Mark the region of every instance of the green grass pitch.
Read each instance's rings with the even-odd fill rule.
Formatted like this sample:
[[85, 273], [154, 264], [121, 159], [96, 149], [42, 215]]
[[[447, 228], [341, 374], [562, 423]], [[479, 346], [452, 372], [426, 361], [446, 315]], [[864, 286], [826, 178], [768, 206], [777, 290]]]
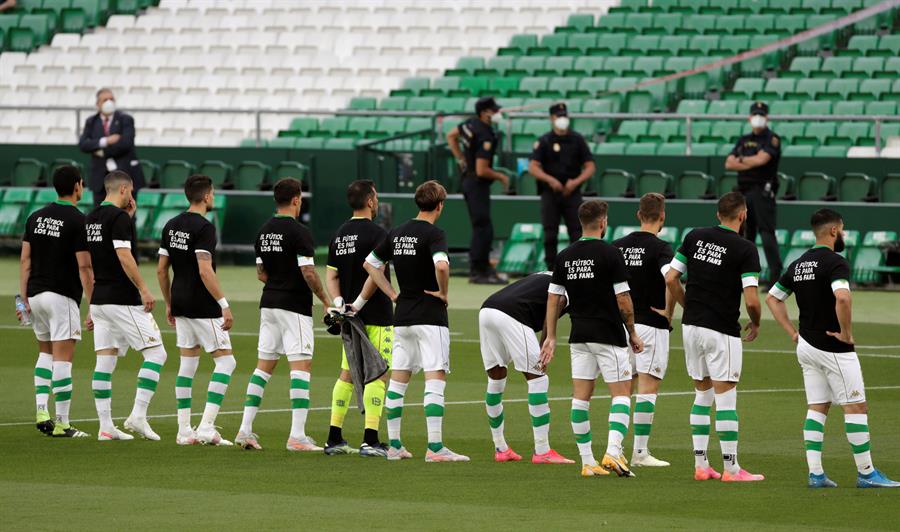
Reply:
[[[839, 409], [834, 409], [827, 424], [824, 463], [839, 489], [814, 491], [805, 488], [806, 470], [801, 430], [806, 409], [800, 372], [790, 342], [771, 319], [764, 321], [760, 340], [745, 346], [743, 381], [739, 385], [740, 461], [749, 471], [765, 473], [767, 481], [747, 486], [695, 481], [688, 418], [693, 389], [685, 372], [677, 321], [667, 379], [663, 383], [650, 443], [654, 455], [672, 462], [672, 467], [658, 470], [636, 469], [637, 479], [580, 478], [578, 466], [536, 466], [528, 462], [496, 465], [483, 402], [485, 379], [477, 342], [477, 309], [490, 290], [454, 278], [451, 285], [451, 374], [448, 379], [444, 442], [473, 459], [469, 464], [424, 464], [425, 438], [421, 376], [416, 377], [408, 392], [403, 425], [404, 443], [417, 457], [398, 463], [352, 456], [296, 455], [283, 450], [290, 426], [287, 367], [284, 360], [269, 383], [255, 426], [265, 451], [248, 453], [234, 448], [178, 447], [174, 442], [176, 428], [174, 386], [178, 362], [174, 331], [164, 324], [161, 305], [156, 312], [169, 357], [150, 411], [152, 425], [164, 440], [100, 443], [94, 438], [77, 441], [46, 438], [34, 430], [32, 372], [37, 349], [30, 329], [17, 326], [11, 307], [17, 280], [17, 261], [0, 260], [0, 295], [9, 305], [0, 319], [2, 400], [0, 404], [0, 526], [5, 530], [114, 528], [145, 529], [203, 528], [210, 529], [366, 529], [463, 530], [640, 528], [651, 529], [897, 529], [900, 491], [856, 490], [855, 469]], [[887, 475], [900, 478], [900, 335], [896, 293], [855, 293], [855, 333], [867, 386], [874, 461]], [[259, 285], [251, 268], [224, 267], [220, 275], [235, 316], [233, 343], [238, 363], [219, 418], [223, 436], [232, 439], [238, 429], [247, 381], [256, 361]], [[340, 343], [318, 329], [307, 432], [323, 444], [327, 434], [331, 390], [338, 371]], [[564, 343], [551, 367], [551, 443], [561, 454], [578, 459], [568, 418], [570, 390], [568, 350]], [[97, 425], [90, 387], [93, 365], [92, 336], [77, 345], [72, 416], [77, 427], [96, 435]], [[529, 458], [532, 443], [524, 380], [511, 373], [505, 394], [506, 434], [512, 448]], [[130, 412], [140, 355], [132, 351], [118, 366], [113, 379], [113, 412], [118, 419]], [[603, 454], [609, 398], [602, 386], [591, 408], [595, 453]], [[194, 413], [201, 412], [212, 362], [204, 356], [194, 384]], [[348, 415], [344, 434], [353, 445], [361, 440], [363, 419], [353, 408]], [[711, 462], [720, 468], [717, 438], [710, 440]], [[155, 286], [151, 265], [143, 266], [144, 276]], [[626, 456], [631, 454], [632, 433], [626, 439]]]

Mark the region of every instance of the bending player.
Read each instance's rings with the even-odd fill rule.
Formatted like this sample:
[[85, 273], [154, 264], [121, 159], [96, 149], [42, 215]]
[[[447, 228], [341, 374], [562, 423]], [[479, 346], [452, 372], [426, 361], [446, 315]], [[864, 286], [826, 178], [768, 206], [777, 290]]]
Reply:
[[[545, 366], [553, 359], [556, 343], [558, 309], [563, 296], [569, 299], [568, 310], [572, 325], [569, 339], [572, 364], [573, 392], [571, 421], [582, 462], [582, 476], [608, 475], [610, 470], [623, 477], [633, 476], [623, 455], [622, 445], [630, 420], [630, 399], [632, 379], [627, 346], [637, 353], [642, 352], [643, 344], [634, 327], [634, 315], [626, 269], [622, 255], [619, 250], [602, 240], [607, 228], [608, 203], [591, 199], [580, 206], [578, 213], [583, 232], [582, 238], [558, 254], [549, 288], [546, 317], [547, 337], [541, 350], [541, 363]], [[594, 458], [589, 415], [590, 402], [597, 376], [602, 376], [609, 388], [612, 399], [609, 415], [609, 432], [606, 452], [600, 466]]]
[[[808, 409], [803, 429], [809, 473], [808, 484], [811, 488], [837, 487], [836, 483], [828, 478], [822, 466], [822, 449], [826, 416], [833, 401], [843, 408], [846, 435], [852, 449], [858, 472], [857, 486], [861, 488], [879, 487], [900, 488], [900, 482], [892, 481], [874, 467], [871, 456], [864, 383], [859, 361], [854, 349], [851, 318], [850, 267], [846, 259], [838, 254], [844, 250], [843, 231], [844, 223], [840, 214], [830, 209], [821, 209], [812, 215], [811, 224], [816, 237], [816, 245], [788, 266], [783, 276], [770, 290], [766, 302], [774, 317], [797, 345], [797, 354], [804, 378]], [[799, 309], [799, 333], [791, 322], [785, 300], [795, 292]]]
[[[550, 411], [548, 399], [549, 379], [540, 360], [540, 344], [534, 333], [542, 332], [541, 344], [546, 336], [545, 318], [547, 314], [548, 288], [551, 282], [551, 272], [540, 272], [526, 277], [492, 294], [484, 303], [479, 313], [479, 334], [482, 358], [488, 378], [485, 400], [487, 413], [495, 448], [495, 462], [520, 461], [521, 457], [508, 446], [504, 436], [504, 415], [502, 399], [506, 384], [507, 368], [510, 363], [526, 378], [528, 389], [528, 408], [531, 416], [534, 441], [534, 451], [531, 462], [538, 464], [574, 464], [572, 460], [566, 459], [551, 448], [549, 443]], [[559, 301], [558, 315], [564, 314], [567, 302], [564, 295]]]
[[[422, 370], [425, 375], [425, 394], [424, 399], [428, 446], [425, 462], [446, 462], [469, 461], [468, 457], [454, 452], [443, 445], [442, 434], [446, 375], [449, 371], [449, 336], [447, 306], [449, 279], [449, 263], [447, 242], [444, 231], [434, 225], [442, 213], [446, 196], [445, 188], [434, 180], [420, 184], [415, 193], [415, 201], [419, 211], [417, 217], [393, 229], [388, 236], [367, 258], [364, 267], [379, 288], [396, 302], [393, 356], [393, 369], [386, 397], [387, 421], [390, 444], [388, 460], [399, 460], [413, 457], [402, 444], [400, 437], [404, 397], [411, 376]], [[391, 262], [401, 291], [398, 296], [385, 274], [385, 266]]]
[[100, 425], [98, 440], [132, 440], [132, 436], [121, 431], [113, 424], [111, 410], [111, 378], [119, 356], [125, 356], [129, 347], [142, 352], [144, 360], [138, 374], [137, 388], [132, 414], [125, 420], [124, 427], [150, 440], [160, 440], [147, 421], [147, 409], [157, 387], [162, 367], [167, 357], [158, 327], [152, 314], [155, 301], [136, 266], [137, 238], [133, 216], [136, 208], [131, 177], [127, 173], [116, 170], [105, 177], [106, 200], [86, 216], [86, 233], [95, 279], [90, 309], [97, 359], [92, 384]]
[[[387, 232], [373, 221], [377, 213], [378, 205], [377, 191], [372, 180], [359, 180], [350, 184], [347, 190], [348, 203], [353, 211], [352, 218], [342, 225], [330, 245], [326, 279], [329, 293], [334, 297], [333, 306], [342, 309], [351, 302], [356, 314], [365, 324], [369, 340], [387, 362], [390, 369], [393, 338], [393, 311], [392, 302], [385, 293], [375, 288], [363, 266], [366, 257], [387, 238]], [[333, 389], [329, 435], [325, 453], [329, 455], [354, 454], [357, 450], [348, 445], [342, 434], [342, 428], [353, 390], [353, 385], [346, 354], [342, 353], [341, 371]], [[363, 391], [365, 422], [363, 442], [358, 452], [362, 456], [387, 457], [388, 446], [380, 442], [378, 431], [383, 407], [388, 372], [380, 378], [365, 385]], [[368, 280], [370, 285], [368, 291], [364, 288]]]
[[[185, 180], [184, 191], [190, 205], [188, 210], [174, 217], [165, 225], [161, 237], [157, 275], [160, 287], [166, 303], [166, 316], [168, 323], [176, 328], [177, 344], [181, 354], [176, 386], [178, 430], [175, 443], [182, 445], [201, 443], [212, 445], [233, 445], [230, 441], [223, 439], [214, 425], [236, 364], [232, 351], [229, 333], [233, 323], [233, 316], [215, 273], [215, 250], [217, 243], [215, 226], [205, 218], [214, 205], [214, 192], [211, 178], [203, 175], [192, 175]], [[192, 381], [198, 367], [201, 347], [214, 358], [214, 370], [208, 385], [207, 402], [200, 423], [196, 431], [190, 425]], [[173, 277], [170, 283], [169, 267], [173, 270]]]
[[[82, 197], [84, 184], [79, 170], [71, 166], [61, 166], [53, 172], [53, 185], [59, 198], [29, 216], [23, 238], [20, 265], [20, 292], [24, 297], [25, 310], [31, 315], [33, 329], [38, 342], [39, 354], [34, 373], [35, 395], [37, 405], [36, 428], [45, 434], [57, 437], [87, 437], [88, 434], [70, 425], [69, 415], [72, 392], [72, 364], [76, 342], [82, 338], [79, 309], [83, 290], [88, 300], [91, 300], [94, 281], [85, 230], [85, 217], [76, 206]], [[55, 421], [49, 416], [48, 403], [51, 386], [54, 397]]]
[[[748, 215], [744, 197], [739, 192], [729, 192], [718, 200], [718, 226], [694, 229], [686, 235], [672, 262], [666, 277], [667, 284], [674, 297], [684, 309], [682, 320], [686, 367], [695, 384], [695, 399], [690, 415], [694, 449], [696, 480], [720, 479], [724, 481], [761, 481], [764, 475], [748, 473], [740, 467], [737, 457], [739, 423], [736, 407], [737, 396], [736, 387], [740, 379], [742, 366], [742, 343], [739, 319], [742, 294], [750, 321], [744, 329], [748, 332], [742, 341], [751, 342], [757, 337], [760, 324], [761, 309], [757, 291], [760, 268], [758, 253], [753, 243], [740, 236], [739, 232]], [[716, 431], [720, 441], [725, 470], [722, 476], [710, 466], [707, 456], [711, 406], [716, 401]], [[679, 278], [686, 273], [688, 277], [686, 293]]]
[[258, 363], [248, 384], [242, 422], [234, 442], [246, 449], [261, 449], [257, 435], [253, 433], [252, 425], [262, 399], [265, 387], [271, 377], [281, 354], [287, 358], [290, 369], [290, 390], [292, 425], [286, 448], [290, 451], [322, 451], [314, 440], [304, 432], [309, 409], [310, 375], [314, 349], [314, 335], [312, 313], [314, 293], [326, 308], [328, 299], [314, 266], [314, 244], [310, 231], [298, 221], [302, 202], [301, 182], [293, 178], [283, 178], [274, 185], [273, 192], [277, 213], [260, 229], [255, 244], [257, 276], [264, 286], [260, 302], [260, 327], [258, 347]]
[[631, 466], [663, 467], [671, 465], [650, 455], [648, 445], [660, 383], [666, 372], [669, 356], [669, 334], [671, 317], [674, 309], [674, 300], [667, 292], [665, 277], [673, 256], [672, 247], [657, 236], [665, 223], [665, 197], [658, 193], [647, 193], [640, 199], [637, 217], [641, 224], [640, 229], [612, 243], [623, 252], [630, 283], [630, 293], [634, 308], [636, 330], [644, 345], [643, 351], [639, 353], [631, 352], [631, 366], [637, 391], [634, 413], [634, 445]]

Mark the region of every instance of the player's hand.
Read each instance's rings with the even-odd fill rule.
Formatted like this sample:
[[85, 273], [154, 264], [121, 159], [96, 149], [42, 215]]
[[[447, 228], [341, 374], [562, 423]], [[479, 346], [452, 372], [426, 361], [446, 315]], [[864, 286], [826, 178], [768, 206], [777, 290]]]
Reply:
[[88, 312], [85, 319], [84, 326], [86, 330], [91, 331], [94, 329], [94, 325], [90, 312]]
[[653, 312], [665, 318], [669, 323], [671, 326], [672, 317], [673, 316], [669, 314], [664, 310], [658, 309], [651, 306], [650, 309]]
[[501, 173], [499, 178], [498, 179], [501, 183], [505, 191], [509, 190], [510, 179], [508, 178], [510, 177], [505, 174]]
[[134, 217], [134, 215], [136, 211], [136, 202], [134, 198], [130, 198], [127, 204], [124, 209], [127, 214], [131, 217]]
[[169, 305], [166, 305], [166, 320], [169, 325], [174, 327], [176, 325], [174, 316], [173, 316], [171, 308]]
[[233, 324], [233, 316], [230, 307], [225, 307], [227, 308], [222, 309], [223, 323], [221, 327], [223, 331], [228, 331], [232, 328]]
[[439, 291], [429, 291], [425, 290], [424, 293], [431, 296], [441, 300], [445, 306], [448, 306], [448, 298], [447, 294], [445, 294]]
[[399, 294], [396, 292], [392, 292], [392, 293], [388, 295], [389, 299], [394, 303], [396, 304], [399, 297]]
[[849, 344], [855, 344], [852, 334], [846, 333], [842, 330], [843, 331], [837, 332], [826, 331], [826, 334], [839, 340], [844, 343]]
[[144, 311], [150, 313], [153, 309], [155, 304], [155, 300], [153, 296], [148, 289], [144, 289], [140, 294], [141, 298], [141, 302], [143, 306]]
[[107, 144], [110, 145], [115, 144], [120, 140], [121, 136], [118, 134], [112, 134], [107, 137]]
[[579, 185], [575, 180], [571, 180], [566, 182], [566, 183], [563, 187], [563, 196], [568, 197], [572, 195], [577, 189]]
[[[28, 297], [23, 297], [23, 302], [26, 312], [30, 314], [31, 312], [30, 304], [27, 298]], [[23, 317], [23, 315], [21, 311], [17, 308], [16, 310], [16, 314], [18, 321], [22, 321]]]
[[551, 178], [547, 183], [553, 192], [558, 193], [562, 193], [564, 189], [563, 185], [559, 180], [555, 178]]
[[466, 161], [464, 157], [460, 157], [456, 159], [456, 161], [457, 165], [461, 173], [465, 173], [467, 169], [467, 165]]
[[543, 343], [540, 354], [539, 363], [542, 368], [546, 368], [553, 359], [556, 345], [556, 339], [547, 337]]
[[743, 342], [752, 342], [758, 337], [760, 325], [754, 323], [750, 320], [744, 328], [747, 333], [743, 338]]
[[629, 333], [629, 343], [632, 350], [635, 354], [643, 352], [644, 347], [644, 343], [636, 332]]

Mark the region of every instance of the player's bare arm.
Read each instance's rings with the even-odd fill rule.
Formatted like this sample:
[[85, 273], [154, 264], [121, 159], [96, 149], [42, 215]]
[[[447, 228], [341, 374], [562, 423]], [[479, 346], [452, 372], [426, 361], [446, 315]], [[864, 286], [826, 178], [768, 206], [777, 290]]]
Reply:
[[157, 280], [166, 305], [166, 319], [170, 326], [175, 326], [175, 321], [171, 311], [171, 282], [169, 274], [170, 262], [169, 257], [161, 254], [159, 257], [157, 267]]
[[629, 342], [634, 352], [639, 353], [643, 351], [643, 343], [636, 331], [635, 328], [633, 303], [629, 292], [623, 292], [616, 295], [616, 298], [621, 318], [629, 335]]
[[540, 362], [542, 368], [546, 368], [553, 359], [556, 345], [557, 326], [559, 317], [559, 310], [563, 296], [555, 293], [548, 293], [547, 308], [545, 319], [545, 327], [546, 335], [542, 343]]
[[267, 273], [263, 264], [257, 264], [256, 267], [257, 276], [258, 280], [264, 284], [268, 281], [268, 277]]
[[136, 262], [133, 256], [130, 248], [121, 247], [115, 249], [117, 257], [126, 275], [132, 283], [138, 290], [140, 294], [143, 307], [146, 312], [150, 312], [154, 309], [155, 300], [149, 290], [140, 273]]
[[791, 338], [793, 342], [797, 343], [799, 335], [790, 318], [788, 313], [787, 306], [785, 302], [777, 298], [771, 293], [769, 293], [766, 299], [766, 303], [771, 313], [775, 320], [785, 331]]
[[852, 334], [852, 319], [851, 321], [852, 297], [849, 289], [839, 289], [834, 292], [836, 302], [835, 308], [841, 331], [827, 331], [828, 335], [834, 337], [847, 344], [855, 344]]
[[301, 273], [306, 283], [314, 294], [322, 303], [324, 308], [327, 308], [331, 306], [331, 302], [326, 291], [324, 289], [318, 274], [312, 265], [301, 266]]
[[[94, 276], [90, 253], [89, 251], [80, 251], [75, 253], [79, 271], [79, 276], [86, 299], [89, 302], [92, 298], [94, 282]], [[85, 327], [89, 330], [93, 330], [93, 322], [91, 318], [89, 308], [85, 321]]]
[[425, 291], [425, 293], [437, 298], [444, 302], [446, 306], [448, 303], [449, 279], [450, 272], [449, 263], [442, 260], [435, 263], [435, 275], [439, 289], [438, 291]]
[[757, 338], [759, 331], [761, 316], [761, 304], [759, 300], [757, 286], [749, 286], [744, 288], [744, 295], [745, 307], [750, 320], [744, 329], [748, 333], [744, 336], [743, 340], [747, 342], [752, 342]]
[[[24, 241], [23, 240], [20, 258], [20, 281], [19, 292], [22, 298], [27, 312], [31, 311], [27, 295], [27, 286], [31, 270], [31, 251], [30, 242]], [[22, 317], [21, 312], [17, 310], [17, 318], [21, 321]]]
[[[675, 268], [671, 268], [666, 275], [666, 285], [668, 290], [667, 293], [671, 295], [673, 301], [678, 303], [683, 309], [685, 305], [685, 291], [681, 281], [682, 273]], [[673, 305], [673, 313], [674, 311], [674, 303]]]
[[[216, 301], [220, 301], [224, 300], [224, 295], [213, 267], [212, 260], [212, 255], [208, 252], [198, 249], [196, 255], [198, 263], [200, 277], [205, 287], [210, 294]], [[222, 329], [226, 331], [230, 330], [233, 324], [233, 316], [229, 306], [222, 307], [223, 322]]]
[[[370, 280], [374, 282], [378, 289], [382, 290], [393, 302], [396, 302], [398, 295], [385, 274], [385, 266], [377, 267], [366, 261], [363, 266], [366, 271], [369, 275]], [[364, 285], [363, 291], [365, 294], [366, 288]]]

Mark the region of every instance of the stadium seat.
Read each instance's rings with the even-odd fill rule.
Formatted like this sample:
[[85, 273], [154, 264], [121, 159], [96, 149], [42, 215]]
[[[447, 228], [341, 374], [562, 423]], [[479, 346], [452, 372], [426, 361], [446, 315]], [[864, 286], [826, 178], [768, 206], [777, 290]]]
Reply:
[[187, 178], [194, 173], [195, 169], [193, 165], [186, 161], [180, 160], [169, 160], [162, 166], [160, 180], [160, 187], [166, 189], [182, 189]]
[[884, 177], [881, 184], [881, 188], [880, 197], [881, 201], [891, 203], [900, 203], [900, 174], [892, 173]]
[[[269, 176], [271, 169], [268, 165], [258, 161], [243, 161], [236, 167], [234, 182], [235, 188], [239, 190], [257, 190], [265, 186], [268, 182]], [[353, 140], [351, 139], [333, 139], [336, 140]]]
[[644, 170], [636, 179], [635, 195], [639, 197], [649, 192], [658, 192], [669, 198], [673, 197], [674, 179], [671, 175], [661, 171], [655, 170]]
[[683, 199], [712, 199], [716, 197], [713, 190], [714, 178], [706, 173], [697, 171], [689, 171], [684, 173], [678, 178], [675, 191], [675, 197]]
[[0, 206], [0, 235], [3, 235], [20, 237], [24, 228], [25, 219], [24, 215], [31, 203], [35, 192], [33, 188], [17, 187], [5, 189]]
[[518, 223], [513, 226], [509, 240], [504, 244], [497, 270], [510, 273], [525, 273], [531, 265], [537, 255], [537, 247], [543, 238], [543, 227], [539, 224], [530, 224]]
[[201, 162], [197, 169], [197, 173], [209, 176], [212, 180], [214, 187], [219, 188], [232, 188], [231, 177], [233, 169], [231, 165], [219, 160], [209, 160]]
[[604, 171], [595, 179], [596, 183], [595, 187], [592, 191], [597, 193], [599, 197], [626, 197], [634, 195], [635, 178], [633, 174], [623, 170], [610, 169]]
[[737, 176], [736, 172], [725, 172], [718, 182], [717, 188], [717, 192], [718, 196], [721, 196], [736, 189], [737, 185]]
[[13, 170], [11, 180], [12, 186], [20, 187], [35, 186], [45, 186], [47, 183], [47, 169], [46, 164], [36, 159], [30, 158], [21, 158], [16, 161]]
[[877, 186], [876, 180], [870, 176], [862, 173], [848, 173], [841, 176], [838, 186], [838, 199], [841, 201], [874, 201], [878, 199], [876, 194]]
[[819, 172], [807, 172], [802, 174], [798, 182], [798, 200], [805, 201], [832, 201], [836, 199], [835, 194], [835, 178], [826, 174]]
[[[302, 181], [306, 181], [309, 173], [309, 167], [296, 161], [282, 161], [275, 166], [272, 175], [272, 183], [276, 182], [282, 178], [291, 177]], [[263, 176], [261, 183], [265, 186], [268, 182], [267, 178]], [[252, 177], [248, 175], [248, 180], [254, 181], [258, 177]]]

